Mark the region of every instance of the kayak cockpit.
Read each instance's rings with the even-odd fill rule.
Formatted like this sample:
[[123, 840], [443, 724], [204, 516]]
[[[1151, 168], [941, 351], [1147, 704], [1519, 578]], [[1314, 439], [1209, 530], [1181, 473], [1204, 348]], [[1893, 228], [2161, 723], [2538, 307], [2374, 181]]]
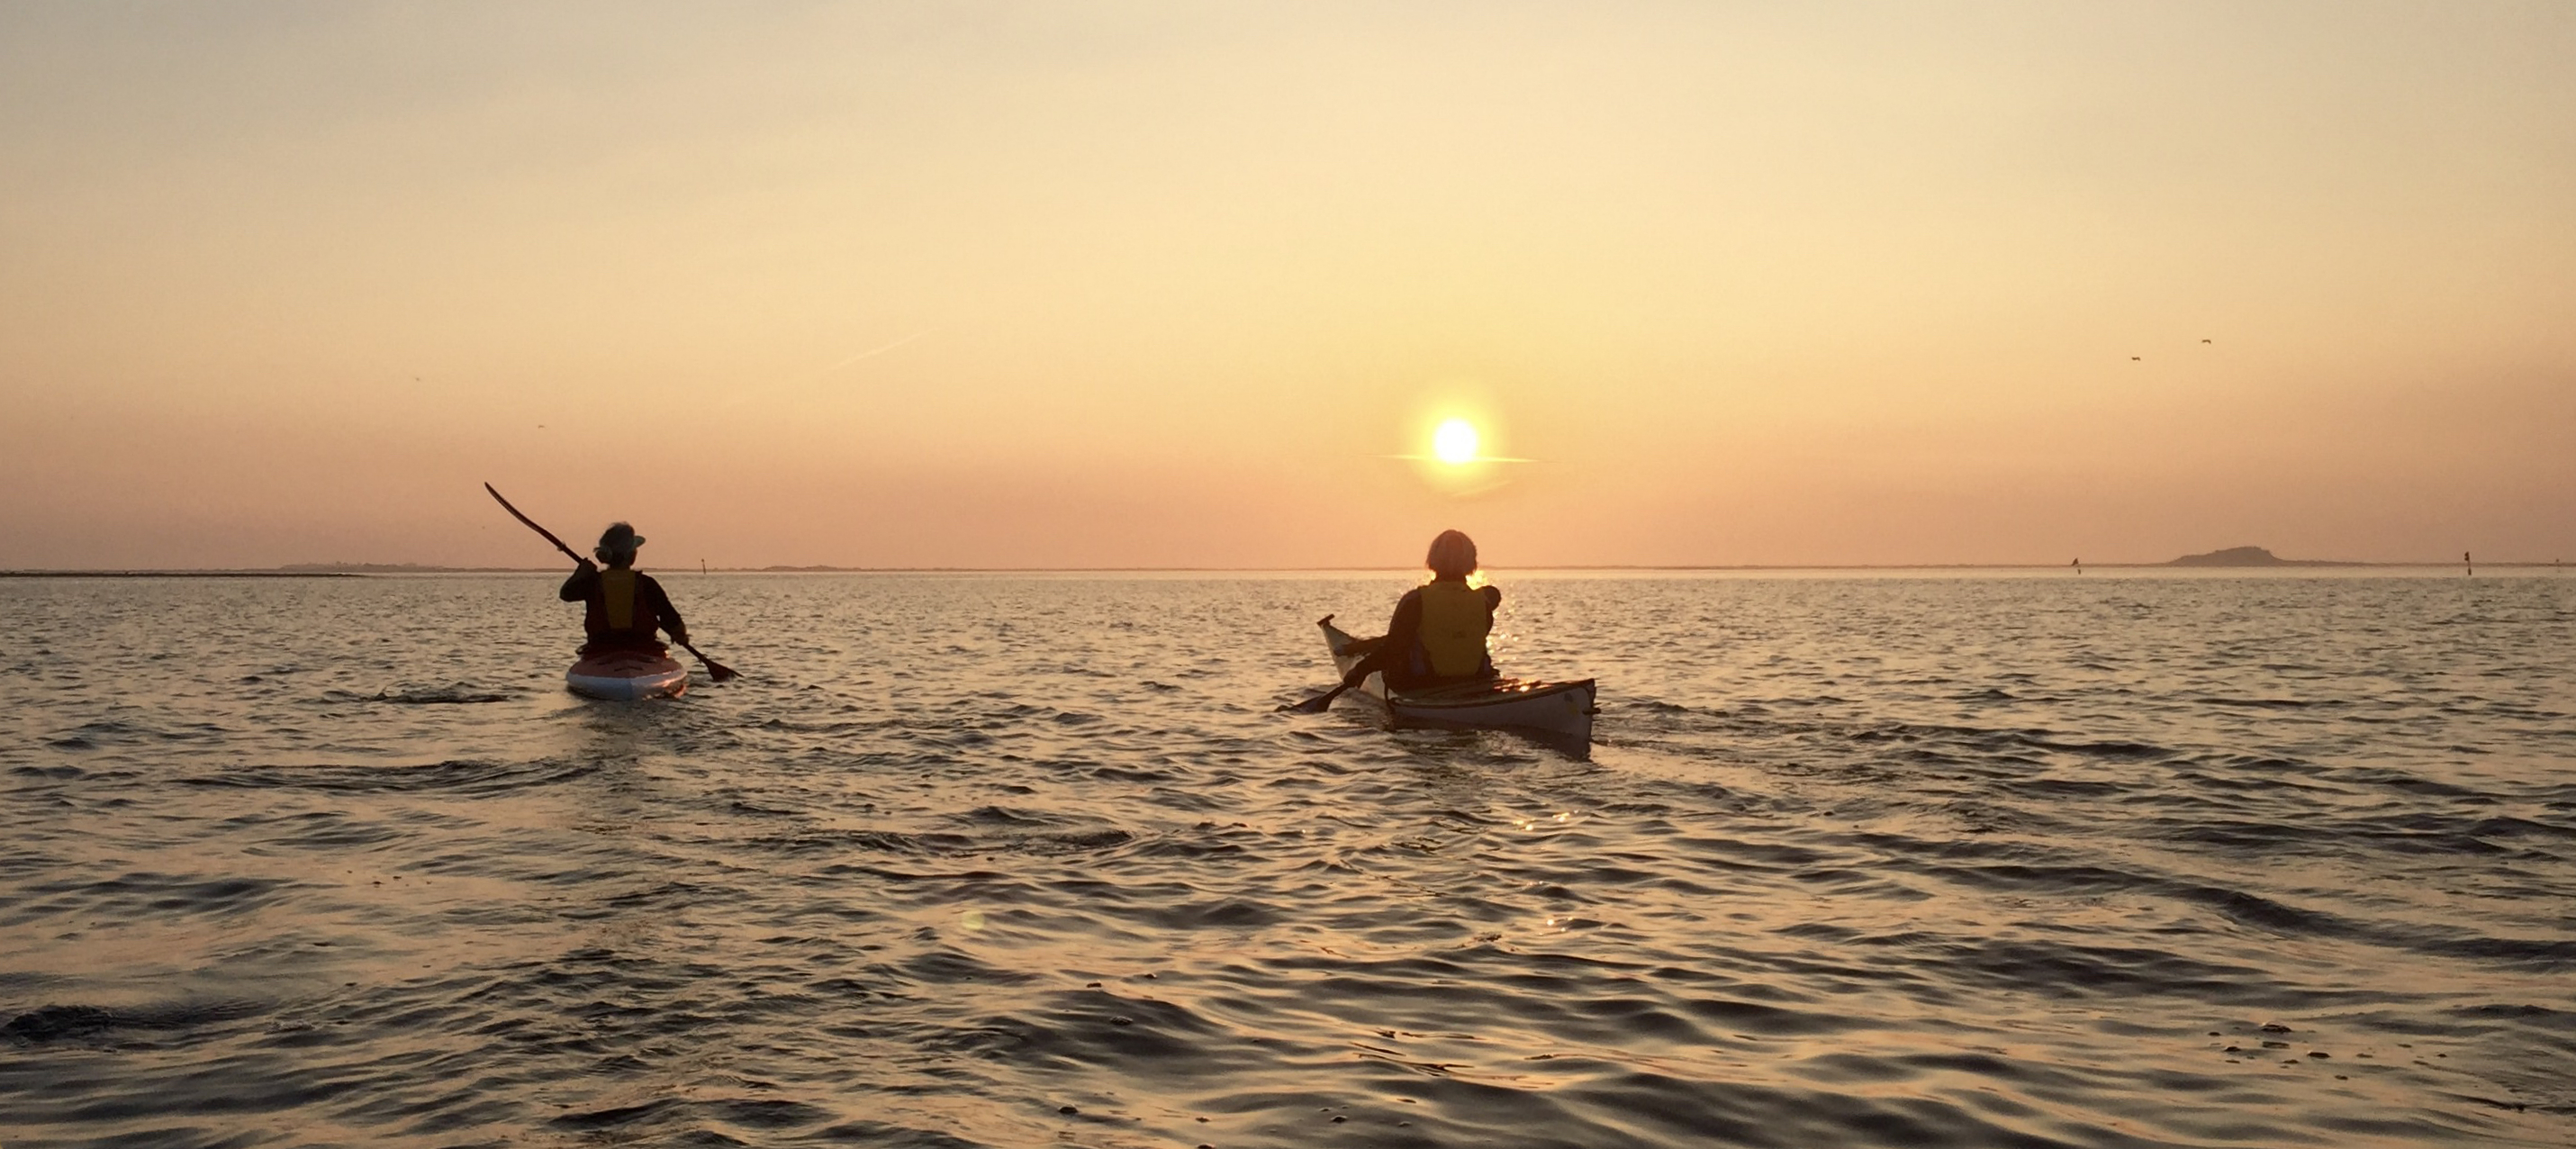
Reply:
[[[1514, 729], [1539, 735], [1552, 744], [1583, 747], [1587, 752], [1596, 705], [1596, 682], [1591, 679], [1558, 682], [1509, 678], [1485, 679], [1398, 691], [1389, 690], [1381, 673], [1372, 673], [1359, 685], [1362, 692], [1384, 705], [1396, 723], [1442, 727]], [[1318, 622], [1338, 673], [1346, 674], [1375, 649], [1376, 639], [1357, 639], [1333, 625], [1330, 614]]]

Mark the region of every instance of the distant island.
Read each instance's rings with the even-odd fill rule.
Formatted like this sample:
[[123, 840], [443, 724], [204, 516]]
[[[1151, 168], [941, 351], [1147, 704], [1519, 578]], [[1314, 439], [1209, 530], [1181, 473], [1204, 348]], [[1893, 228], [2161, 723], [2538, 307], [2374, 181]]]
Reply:
[[2351, 566], [2360, 564], [2330, 560], [2297, 560], [2280, 558], [2265, 548], [2256, 546], [2239, 546], [2201, 554], [2189, 555], [2172, 560], [2163, 565], [2189, 567], [2268, 567], [2291, 566]]

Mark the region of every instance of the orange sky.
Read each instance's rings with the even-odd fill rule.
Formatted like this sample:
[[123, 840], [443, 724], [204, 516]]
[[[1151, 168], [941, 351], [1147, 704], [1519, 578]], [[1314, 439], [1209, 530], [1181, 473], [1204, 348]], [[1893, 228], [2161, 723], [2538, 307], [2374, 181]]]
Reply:
[[[569, 538], [628, 516], [651, 538], [645, 564], [1397, 566], [1443, 526], [1469, 529], [1492, 565], [2149, 561], [2246, 542], [2298, 557], [2576, 559], [2576, 4], [2311, 4], [1572, 4], [199, 5], [7, 4], [0, 25], [0, 567], [259, 566], [318, 560], [537, 565], [549, 554], [482, 496], [487, 478]], [[1471, 412], [1506, 463], [1463, 492], [1423, 474], [1431, 419]]]

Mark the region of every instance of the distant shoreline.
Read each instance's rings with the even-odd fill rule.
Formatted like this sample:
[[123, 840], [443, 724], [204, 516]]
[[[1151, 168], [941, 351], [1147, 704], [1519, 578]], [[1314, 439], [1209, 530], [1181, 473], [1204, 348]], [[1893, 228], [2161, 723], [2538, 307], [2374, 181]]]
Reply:
[[[1406, 573], [1417, 569], [1409, 566], [1222, 567], [1175, 566], [1073, 567], [874, 567], [774, 566], [754, 568], [644, 568], [661, 575], [938, 574], [1218, 574]], [[355, 566], [325, 569], [46, 569], [0, 570], [0, 579], [355, 579], [456, 575], [547, 575], [561, 573], [561, 568], [389, 566]], [[1947, 564], [1531, 565], [1502, 568], [1514, 572], [1645, 572], [1946, 571], [2059, 571], [2073, 577], [2078, 569], [2066, 564], [1994, 563], [1951, 563]], [[2182, 565], [2174, 563], [2086, 563], [2081, 571], [2170, 571], [2183, 573], [2306, 572], [2333, 570], [2459, 568], [2460, 562], [2379, 562], [2306, 560], [2264, 565]], [[2477, 561], [2480, 570], [2568, 569], [2562, 561]]]
[[[300, 579], [363, 578], [372, 576], [356, 572], [258, 570], [0, 570], [0, 579], [103, 578], [142, 579], [177, 578], [245, 578]], [[461, 572], [432, 572], [437, 573], [465, 573]]]

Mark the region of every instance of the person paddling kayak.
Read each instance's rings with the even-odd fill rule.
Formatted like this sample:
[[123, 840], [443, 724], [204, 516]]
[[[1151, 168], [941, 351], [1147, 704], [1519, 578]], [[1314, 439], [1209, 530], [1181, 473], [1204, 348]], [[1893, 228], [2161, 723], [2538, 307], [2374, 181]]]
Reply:
[[1338, 694], [1356, 687], [1372, 673], [1383, 673], [1388, 690], [1411, 690], [1498, 678], [1486, 645], [1502, 596], [1498, 587], [1469, 585], [1480, 564], [1476, 547], [1470, 537], [1455, 529], [1444, 531], [1432, 541], [1424, 562], [1435, 577], [1400, 598], [1384, 637], [1354, 641], [1350, 648], [1367, 654], [1348, 669], [1335, 689], [1294, 707], [1309, 712], [1321, 712]]
[[668, 649], [656, 637], [656, 630], [667, 631], [673, 641], [688, 646], [685, 623], [656, 579], [632, 569], [637, 550], [646, 541], [628, 524], [620, 521], [607, 528], [594, 552], [605, 571], [589, 560], [578, 560], [577, 570], [558, 590], [561, 601], [585, 603], [584, 627], [587, 640], [579, 652], [584, 658], [615, 652], [633, 652], [662, 656]]
[[487, 481], [485, 491], [514, 518], [577, 563], [577, 572], [562, 587], [559, 598], [586, 603], [585, 628], [588, 638], [581, 658], [565, 673], [569, 690], [596, 698], [628, 699], [677, 696], [686, 690], [688, 674], [653, 636], [656, 628], [664, 630], [705, 667], [711, 680], [721, 683], [740, 677], [735, 670], [706, 657], [688, 642], [683, 623], [656, 581], [631, 570], [635, 550], [645, 541], [626, 523], [613, 524], [594, 553], [617, 568], [605, 573], [513, 505]]

